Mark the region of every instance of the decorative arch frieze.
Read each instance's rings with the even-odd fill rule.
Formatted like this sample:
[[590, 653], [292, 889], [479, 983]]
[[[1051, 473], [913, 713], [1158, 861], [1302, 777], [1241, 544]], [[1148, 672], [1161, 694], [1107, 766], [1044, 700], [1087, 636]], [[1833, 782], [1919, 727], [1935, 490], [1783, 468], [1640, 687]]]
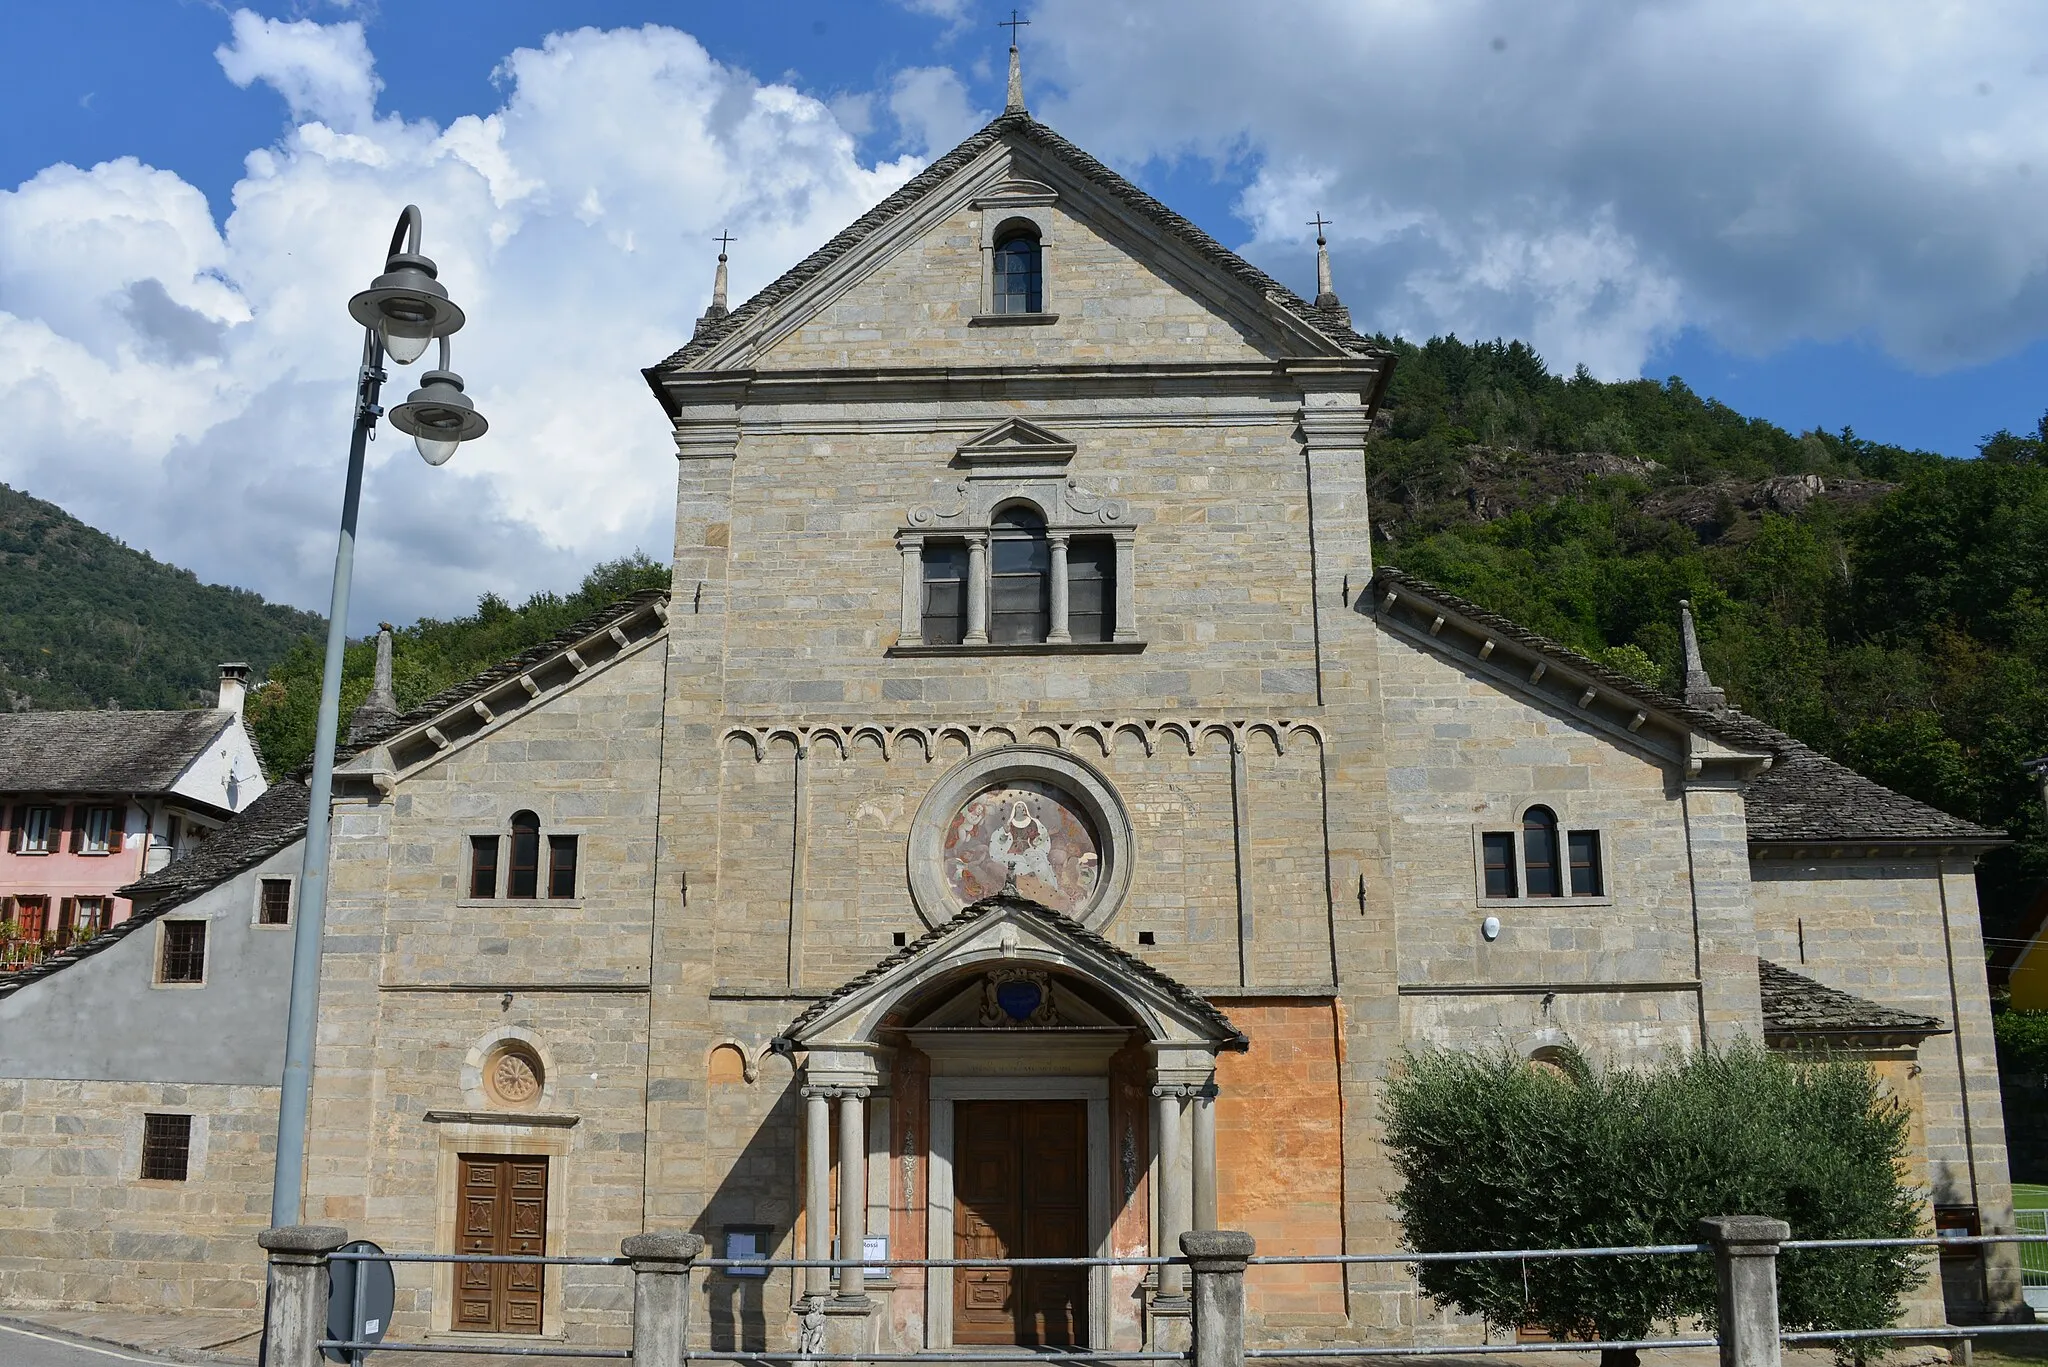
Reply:
[[730, 725], [720, 736], [721, 749], [736, 740], [748, 743], [757, 762], [766, 758], [772, 741], [782, 740], [807, 753], [824, 742], [843, 760], [852, 754], [852, 741], [864, 737], [877, 741], [884, 760], [893, 760], [905, 742], [914, 744], [927, 764], [942, 757], [941, 745], [947, 738], [958, 742], [969, 757], [997, 747], [1016, 745], [1026, 727], [1049, 738], [1044, 742], [1064, 751], [1075, 751], [1077, 740], [1091, 740], [1104, 758], [1114, 755], [1120, 744], [1137, 744], [1149, 758], [1165, 743], [1176, 744], [1192, 757], [1206, 738], [1221, 738], [1231, 749], [1242, 752], [1251, 735], [1267, 736], [1280, 756], [1305, 736], [1319, 748], [1325, 744], [1325, 733], [1315, 721], [1293, 718], [1226, 719], [1170, 716], [1147, 718], [1125, 716], [1114, 718], [979, 724], [954, 722], [893, 724], [877, 722], [749, 725]]

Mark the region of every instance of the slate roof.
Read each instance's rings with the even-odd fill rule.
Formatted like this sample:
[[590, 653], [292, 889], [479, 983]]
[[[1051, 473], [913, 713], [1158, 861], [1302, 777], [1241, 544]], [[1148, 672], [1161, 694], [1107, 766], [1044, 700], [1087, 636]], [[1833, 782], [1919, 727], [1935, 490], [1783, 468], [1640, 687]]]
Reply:
[[[120, 896], [149, 901], [149, 905], [109, 931], [48, 958], [32, 969], [0, 976], [0, 997], [8, 996], [29, 984], [104, 950], [149, 923], [246, 870], [303, 837], [308, 823], [310, 764], [279, 781], [190, 854], [118, 890]], [[356, 743], [337, 745], [337, 761], [487, 692], [667, 594], [665, 590], [651, 589], [626, 597], [581, 620], [525, 652], [446, 689]], [[184, 715], [135, 713], [110, 715]], [[101, 714], [26, 714], [31, 715], [97, 715]]]
[[1214, 267], [1267, 298], [1355, 355], [1377, 357], [1391, 355], [1352, 330], [1340, 309], [1319, 309], [1216, 241], [1204, 231], [1027, 113], [1003, 114], [938, 159], [811, 254], [722, 319], [709, 321], [689, 342], [646, 373], [652, 382], [662, 372], [682, 370], [820, 274], [1005, 136], [1014, 136], [1062, 159], [1092, 183], [1165, 232], [1181, 240]]
[[212, 708], [180, 711], [69, 711], [0, 713], [0, 791], [91, 793], [158, 793], [167, 791], [198, 757], [202, 756], [235, 718], [231, 712]]
[[1983, 827], [1893, 791], [1809, 747], [1789, 735], [1734, 708], [1701, 708], [1640, 682], [1457, 595], [1391, 567], [1381, 567], [1372, 578], [1373, 588], [1381, 593], [1390, 585], [1442, 606], [1621, 695], [1683, 720], [1706, 734], [1741, 749], [1764, 751], [1772, 756], [1772, 766], [1745, 786], [1748, 832], [1751, 842], [2001, 843], [2005, 833]]
[[1115, 962], [1119, 967], [1164, 993], [1214, 1030], [1228, 1048], [1240, 1052], [1249, 1048], [1249, 1041], [1209, 999], [1083, 925], [1080, 921], [1029, 899], [1002, 892], [964, 907], [959, 913], [883, 959], [810, 1006], [791, 1022], [778, 1042], [793, 1045], [803, 1030], [838, 1004], [912, 960], [954, 932], [997, 911], [1009, 909], [1025, 913]]
[[1765, 959], [1757, 960], [1765, 1036], [1814, 1036], [1905, 1035], [1917, 1038], [1949, 1032], [1941, 1018], [1898, 1010], [1831, 987]]

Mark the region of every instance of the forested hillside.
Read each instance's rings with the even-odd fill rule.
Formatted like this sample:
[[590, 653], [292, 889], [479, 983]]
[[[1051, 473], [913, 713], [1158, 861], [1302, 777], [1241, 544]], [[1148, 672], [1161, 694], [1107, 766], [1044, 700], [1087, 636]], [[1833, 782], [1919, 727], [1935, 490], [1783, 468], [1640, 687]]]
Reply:
[[152, 558], [77, 520], [54, 505], [0, 484], [0, 710], [105, 708], [171, 709], [211, 705], [217, 696], [219, 663], [232, 660], [248, 661], [259, 677], [304, 634], [321, 628], [319, 616], [268, 602], [246, 590], [201, 583], [194, 574]]
[[1369, 459], [1373, 468], [1378, 562], [1395, 564], [1666, 688], [1677, 683], [1677, 600], [1693, 601], [1709, 670], [1736, 704], [1902, 792], [2019, 838], [1982, 865], [1989, 934], [2003, 930], [2027, 881], [2048, 874], [2048, 839], [2038, 790], [2021, 765], [2048, 750], [2048, 416], [2033, 434], [1990, 433], [1977, 460], [1953, 460], [1820, 431], [1797, 436], [1699, 397], [1678, 380], [1613, 383], [1553, 376], [1525, 345], [1437, 339], [1421, 347], [1381, 338], [1401, 355]]

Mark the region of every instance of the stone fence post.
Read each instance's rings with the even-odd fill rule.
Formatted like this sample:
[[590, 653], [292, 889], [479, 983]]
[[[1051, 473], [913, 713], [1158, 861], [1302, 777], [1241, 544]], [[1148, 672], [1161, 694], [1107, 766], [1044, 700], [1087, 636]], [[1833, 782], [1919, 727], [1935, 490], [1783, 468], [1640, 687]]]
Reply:
[[345, 1228], [325, 1225], [295, 1225], [267, 1229], [258, 1234], [257, 1243], [269, 1253], [269, 1291], [264, 1332], [268, 1367], [325, 1367], [318, 1342], [326, 1336], [329, 1293], [329, 1255], [349, 1241]]
[[647, 1232], [624, 1239], [621, 1254], [631, 1261], [634, 1277], [632, 1358], [637, 1367], [684, 1367], [690, 1302], [689, 1280], [694, 1260], [704, 1252], [705, 1240], [696, 1234]]
[[1181, 1251], [1190, 1259], [1192, 1275], [1192, 1367], [1245, 1367], [1244, 1321], [1245, 1301], [1244, 1279], [1248, 1258], [1255, 1253], [1255, 1241], [1249, 1233], [1229, 1230], [1195, 1230], [1180, 1234]]
[[1738, 1215], [1705, 1218], [1697, 1225], [1701, 1237], [1712, 1245], [1716, 1268], [1720, 1367], [1781, 1367], [1781, 1352], [1777, 1273], [1778, 1246], [1790, 1236], [1789, 1224], [1776, 1218]]

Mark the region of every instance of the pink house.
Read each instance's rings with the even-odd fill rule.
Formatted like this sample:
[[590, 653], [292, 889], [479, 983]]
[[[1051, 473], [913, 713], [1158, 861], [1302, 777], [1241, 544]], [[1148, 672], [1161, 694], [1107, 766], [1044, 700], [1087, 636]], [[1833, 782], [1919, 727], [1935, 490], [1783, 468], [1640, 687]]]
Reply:
[[0, 967], [0, 972], [38, 962], [45, 953], [120, 923], [131, 908], [115, 891], [184, 855], [259, 796], [267, 786], [242, 715], [248, 666], [222, 665], [219, 705], [211, 710], [0, 713]]

